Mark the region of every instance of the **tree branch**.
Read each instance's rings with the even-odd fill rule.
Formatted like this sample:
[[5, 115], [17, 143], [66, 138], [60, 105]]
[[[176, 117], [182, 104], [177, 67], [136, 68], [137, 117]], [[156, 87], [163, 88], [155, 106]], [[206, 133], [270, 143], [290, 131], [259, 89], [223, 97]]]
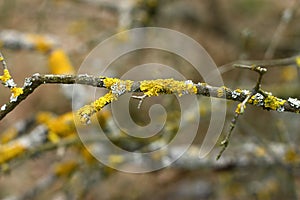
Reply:
[[[205, 83], [194, 83], [191, 81], [178, 81], [171, 79], [163, 79], [140, 81], [129, 81], [131, 86], [123, 91], [113, 90], [114, 87], [121, 87], [120, 83], [127, 82], [122, 80], [114, 78], [114, 79], [106, 77], [98, 77], [90, 75], [45, 75], [35, 74], [30, 77], [25, 79], [25, 82], [23, 88], [23, 93], [18, 96], [17, 97], [16, 101], [11, 101], [1, 107], [0, 114], [0, 121], [18, 105], [30, 95], [38, 87], [43, 84], [79, 84], [97, 87], [106, 88], [112, 91], [112, 93], [116, 92], [116, 97], [125, 93], [142, 92], [148, 96], [157, 96], [163, 94], [177, 94], [180, 96], [186, 94], [194, 94], [211, 97], [219, 98], [241, 102], [243, 102], [250, 92], [249, 90], [241, 89], [231, 89], [224, 86], [218, 87], [211, 86]], [[270, 92], [259, 92], [251, 97], [247, 103], [255, 105], [268, 110], [275, 110], [281, 112], [289, 112], [300, 113], [300, 101], [294, 98], [282, 99], [272, 95]], [[112, 82], [108, 84], [109, 81]]]

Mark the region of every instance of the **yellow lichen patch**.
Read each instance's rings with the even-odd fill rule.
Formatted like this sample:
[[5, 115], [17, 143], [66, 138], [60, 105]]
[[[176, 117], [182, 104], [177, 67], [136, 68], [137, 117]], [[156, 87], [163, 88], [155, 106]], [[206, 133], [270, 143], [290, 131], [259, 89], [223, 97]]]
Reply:
[[17, 136], [17, 132], [16, 128], [10, 128], [5, 131], [1, 133], [0, 138], [0, 143], [3, 144], [7, 143], [13, 139]]
[[10, 78], [11, 80], [11, 76], [8, 70], [9, 69], [5, 69], [3, 70], [3, 74], [4, 75], [0, 76], [0, 80], [4, 83], [6, 83]]
[[18, 87], [14, 87], [10, 89], [12, 93], [14, 98], [19, 96], [19, 95], [23, 94], [23, 89]]
[[269, 108], [273, 110], [277, 110], [278, 109], [282, 106], [283, 106], [286, 101], [286, 100], [281, 99], [271, 95], [268, 95], [264, 100], [264, 106], [267, 108]]
[[133, 81], [129, 80], [121, 80], [117, 78], [99, 77], [104, 79], [103, 80], [104, 85], [106, 88], [111, 90], [112, 94], [116, 95], [117, 96], [124, 94], [127, 91], [131, 91], [131, 86], [132, 88]]
[[47, 52], [47, 51], [51, 50], [51, 49], [53, 46], [52, 42], [51, 42], [45, 37], [41, 35], [33, 34], [27, 34], [28, 40], [30, 40], [34, 45], [36, 50], [43, 52]]
[[242, 90], [238, 88], [233, 91], [239, 94], [242, 94], [243, 90]]
[[78, 163], [76, 161], [72, 160], [73, 161], [67, 161], [63, 163], [60, 163], [55, 166], [54, 171], [55, 175], [59, 177], [67, 177], [72, 174], [73, 171], [78, 167]]
[[300, 157], [296, 151], [296, 150], [292, 148], [293, 149], [288, 149], [285, 154], [284, 156], [284, 160], [288, 163], [293, 163], [295, 164], [300, 162]]
[[90, 117], [95, 113], [99, 111], [106, 105], [117, 99], [116, 95], [112, 94], [111, 90], [110, 92], [109, 92], [103, 96], [89, 105], [87, 105], [79, 109], [77, 113], [79, 115], [80, 119], [81, 122], [85, 123], [89, 123], [90, 121]]
[[60, 141], [60, 137], [54, 132], [53, 131], [49, 131], [47, 135], [47, 138], [50, 142], [54, 143], [58, 143]]
[[128, 80], [125, 81], [126, 91], [131, 91], [132, 86], [133, 82], [134, 81]]
[[300, 66], [300, 56], [297, 56], [296, 59], [296, 63], [299, 68]]
[[[146, 94], [148, 96], [158, 96], [160, 92], [162, 92], [164, 88], [164, 86], [163, 81], [165, 80], [160, 79], [159, 80], [147, 81], [142, 81], [140, 85], [140, 90]], [[167, 79], [170, 80], [172, 79]]]
[[111, 93], [113, 92], [108, 92], [108, 93], [104, 95], [105, 96], [99, 98], [99, 99], [92, 103], [92, 105], [96, 111], [98, 111], [102, 109], [103, 107], [109, 103], [110, 103], [115, 100], [116, 100], [116, 96]]
[[217, 89], [217, 97], [223, 97], [224, 95], [224, 89], [225, 88], [221, 87]]
[[183, 81], [178, 81], [171, 79], [159, 79], [155, 80], [151, 80], [141, 81], [140, 86], [140, 90], [145, 94], [148, 96], [157, 96], [161, 93], [168, 94], [176, 93], [180, 96], [184, 94], [196, 94], [197, 92], [197, 88], [194, 84], [190, 83], [187, 83]]
[[243, 114], [246, 107], [247, 106], [242, 103], [239, 103], [237, 106], [236, 111], [235, 109], [235, 113], [239, 114]]
[[105, 78], [103, 81], [104, 85], [106, 88], [110, 88], [113, 84], [121, 82], [120, 81], [120, 79], [116, 78]]
[[258, 105], [260, 102], [259, 98], [258, 100], [255, 95], [250, 96], [252, 97], [247, 101], [247, 103], [255, 105]]
[[51, 52], [48, 59], [48, 64], [50, 68], [52, 74], [74, 74], [74, 69], [68, 57], [64, 51], [60, 49], [58, 49]]
[[6, 162], [16, 157], [22, 153], [23, 153], [26, 148], [21, 144], [17, 142], [16, 142], [0, 146], [0, 162], [1, 164]]

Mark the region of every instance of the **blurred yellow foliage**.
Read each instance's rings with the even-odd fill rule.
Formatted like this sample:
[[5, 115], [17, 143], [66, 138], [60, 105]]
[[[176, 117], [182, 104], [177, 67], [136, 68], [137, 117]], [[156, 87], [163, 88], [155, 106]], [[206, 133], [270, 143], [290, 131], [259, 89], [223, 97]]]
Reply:
[[1, 164], [6, 162], [10, 160], [24, 152], [25, 148], [26, 150], [25, 146], [18, 142], [12, 142], [14, 143], [9, 143], [5, 145], [0, 146], [0, 162]]
[[78, 167], [78, 163], [76, 161], [72, 160], [71, 161], [67, 161], [62, 163], [57, 164], [54, 169], [55, 175], [61, 177], [66, 177], [68, 176]]
[[51, 52], [48, 59], [48, 63], [52, 74], [74, 74], [74, 69], [68, 57], [64, 51], [60, 49], [58, 49]]
[[28, 40], [32, 42], [34, 45], [36, 49], [37, 50], [41, 52], [45, 53], [49, 51], [53, 48], [53, 43], [52, 43], [44, 36], [36, 34], [28, 34], [26, 35], [28, 39]]
[[296, 68], [292, 66], [287, 66], [289, 67], [285, 67], [282, 71], [281, 75], [281, 79], [284, 81], [292, 81], [296, 79], [297, 77], [297, 70]]

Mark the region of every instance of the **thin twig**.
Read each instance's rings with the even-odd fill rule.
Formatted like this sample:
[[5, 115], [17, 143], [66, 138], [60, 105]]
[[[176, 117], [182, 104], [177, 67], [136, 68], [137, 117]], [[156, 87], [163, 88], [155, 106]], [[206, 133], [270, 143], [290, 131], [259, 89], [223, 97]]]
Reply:
[[234, 69], [236, 69], [236, 65], [246, 65], [250, 66], [252, 65], [259, 66], [263, 66], [267, 68], [270, 67], [277, 67], [284, 66], [297, 65], [297, 63], [296, 59], [299, 58], [300, 55], [296, 55], [291, 57], [279, 59], [265, 60], [239, 60], [232, 62], [226, 64], [219, 67], [218, 70], [219, 70], [221, 74], [225, 73]]
[[131, 97], [135, 99], [138, 99], [139, 101], [137, 108], [140, 109], [141, 106], [143, 101], [147, 96], [145, 93], [144, 95], [140, 96], [132, 95]]
[[1, 52], [0, 53], [0, 60], [2, 64], [3, 68], [3, 69], [7, 69], [7, 65], [5, 60]]
[[300, 1], [296, 0], [298, 1], [293, 1], [289, 7], [284, 10], [281, 17], [280, 21], [274, 33], [270, 43], [265, 53], [264, 58], [267, 59], [271, 59], [274, 55], [276, 49], [281, 39], [284, 32], [288, 27], [288, 25], [293, 18], [294, 14], [298, 7], [298, 5], [295, 5]]
[[245, 107], [246, 109], [246, 104], [249, 99], [252, 95], [253, 94], [249, 94], [242, 103], [241, 102], [238, 106], [239, 111], [236, 111], [234, 116], [232, 120], [231, 121], [229, 130], [226, 135], [225, 138], [221, 143], [222, 148], [216, 158], [217, 160], [221, 157], [223, 153], [226, 149], [228, 147], [231, 135], [235, 127], [239, 116], [244, 113]]

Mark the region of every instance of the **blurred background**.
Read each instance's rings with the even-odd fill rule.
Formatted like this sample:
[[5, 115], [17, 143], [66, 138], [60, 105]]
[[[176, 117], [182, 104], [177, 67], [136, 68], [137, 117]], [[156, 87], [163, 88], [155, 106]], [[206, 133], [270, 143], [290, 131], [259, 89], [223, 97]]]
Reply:
[[[0, 198], [9, 199], [175, 199], [298, 199], [300, 195], [299, 189], [300, 184], [299, 123], [299, 114], [268, 111], [249, 105], [246, 111], [240, 118], [234, 130], [230, 145], [220, 160], [215, 162], [216, 153], [199, 162], [196, 152], [208, 127], [210, 118], [210, 102], [208, 97], [198, 97], [200, 106], [201, 120], [194, 144], [178, 162], [162, 170], [143, 174], [130, 174], [117, 171], [101, 165], [81, 150], [79, 156], [76, 143], [59, 149], [59, 144], [48, 150], [41, 150], [29, 158], [25, 156], [2, 164], [2, 172], [0, 176]], [[1, 0], [0, 5], [0, 46], [15, 82], [21, 86], [26, 78], [37, 72], [41, 74], [53, 73], [48, 60], [52, 50], [39, 50], [37, 43], [30, 44], [26, 39], [22, 42], [23, 34], [32, 34], [46, 37], [52, 45], [64, 51], [76, 71], [93, 48], [102, 41], [116, 33], [130, 28], [150, 26], [168, 28], [184, 33], [201, 44], [220, 68], [227, 69], [228, 63], [240, 60], [267, 60], [291, 57], [300, 54], [300, 18], [299, 1], [293, 0], [282, 1], [266, 0], [129, 0], [30, 0]], [[57, 117], [73, 110], [70, 99], [59, 85], [43, 85], [0, 122], [0, 133], [14, 126], [18, 122], [33, 118], [42, 111], [51, 113]], [[178, 118], [178, 104], [175, 97], [163, 96], [145, 100], [141, 109], [137, 109], [137, 100], [130, 101], [130, 113], [137, 124], [149, 124], [148, 110], [151, 105], [158, 102], [164, 105], [168, 113], [166, 128], [159, 137], [146, 140], [115, 139], [115, 143], [125, 149], [146, 151], [144, 143], [164, 140], [171, 140], [176, 132]], [[292, 65], [269, 68], [262, 82], [262, 88], [281, 98], [299, 98], [299, 66]], [[194, 72], [186, 61], [168, 53], [151, 50], [142, 50], [131, 55], [126, 55], [112, 64], [121, 67], [125, 71], [138, 64], [161, 61], [170, 66], [176, 65], [178, 70], [195, 82], [202, 81]], [[225, 85], [230, 88], [252, 89], [256, 85], [257, 73], [247, 70], [235, 69], [221, 72]], [[237, 102], [227, 101], [227, 116], [223, 134], [228, 131], [230, 122], [233, 117]], [[5, 87], [0, 87], [0, 105], [8, 102], [10, 94]], [[98, 118], [109, 121], [110, 115], [109, 107], [103, 115], [99, 114]], [[11, 38], [21, 38], [19, 44], [14, 46]], [[111, 161], [115, 164], [121, 162], [117, 156]], [[159, 162], [172, 153], [165, 155], [159, 155]], [[121, 75], [113, 72], [111, 76], [118, 77]], [[72, 159], [81, 162], [72, 165]], [[31, 127], [24, 135], [35, 129]]]

